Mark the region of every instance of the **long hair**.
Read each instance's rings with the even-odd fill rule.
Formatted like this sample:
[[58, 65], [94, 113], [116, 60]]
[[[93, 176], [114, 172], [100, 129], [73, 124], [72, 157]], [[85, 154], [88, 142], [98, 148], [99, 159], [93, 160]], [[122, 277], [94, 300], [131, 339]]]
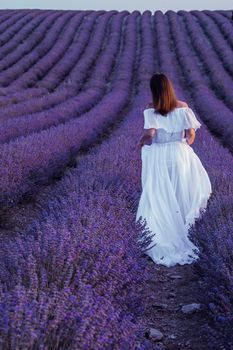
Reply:
[[161, 73], [157, 73], [153, 74], [150, 80], [150, 87], [152, 94], [153, 106], [155, 109], [155, 113], [159, 113], [163, 115], [164, 116], [175, 108], [177, 107], [177, 105], [178, 101], [171, 81], [165, 74]]

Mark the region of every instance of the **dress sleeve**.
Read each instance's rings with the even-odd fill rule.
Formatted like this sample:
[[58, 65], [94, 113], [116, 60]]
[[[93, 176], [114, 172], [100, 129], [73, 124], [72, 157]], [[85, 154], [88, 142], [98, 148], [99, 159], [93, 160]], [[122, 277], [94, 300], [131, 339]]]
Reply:
[[184, 109], [185, 113], [184, 126], [185, 129], [192, 128], [196, 129], [200, 128], [201, 124], [197, 119], [194, 113], [190, 107]]
[[147, 112], [149, 111], [145, 110], [143, 111], [144, 119], [144, 129], [156, 128], [157, 126], [156, 122], [154, 119], [150, 118], [154, 116], [149, 113]]

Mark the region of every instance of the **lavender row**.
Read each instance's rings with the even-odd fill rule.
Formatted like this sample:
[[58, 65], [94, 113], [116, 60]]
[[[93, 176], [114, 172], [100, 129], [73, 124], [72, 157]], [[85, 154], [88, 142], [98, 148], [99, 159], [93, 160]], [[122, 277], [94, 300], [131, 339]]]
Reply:
[[153, 36], [151, 20], [151, 11], [147, 10], [149, 11], [144, 11], [142, 16], [140, 18], [141, 22], [141, 26], [142, 36], [139, 36], [140, 40], [141, 40], [140, 45], [141, 45], [140, 50], [141, 50], [140, 55], [140, 60], [138, 63], [138, 71], [137, 73], [140, 84], [144, 84], [148, 89], [148, 82], [152, 74], [153, 74], [154, 68], [155, 63], [152, 63], [156, 60], [156, 56], [154, 53]]
[[[28, 18], [28, 22], [19, 30], [15, 34], [11, 27], [5, 32], [6, 39], [4, 45], [0, 49], [0, 56], [2, 65], [0, 69], [7, 69], [16, 62], [27, 53], [30, 52], [30, 47], [27, 48], [26, 44], [24, 43], [24, 39], [27, 39], [32, 45], [32, 36], [36, 33], [34, 33], [38, 28], [38, 24], [43, 21], [47, 20], [47, 23], [50, 18], [54, 19], [53, 18], [55, 13], [50, 11], [43, 11], [39, 13], [35, 10], [29, 13], [31, 19]], [[14, 53], [15, 56], [19, 52], [18, 57], [11, 57]], [[9, 62], [5, 61], [4, 63], [4, 58], [8, 60]], [[14, 26], [18, 24], [17, 23], [12, 26], [14, 30]], [[28, 28], [31, 30], [28, 32]], [[40, 26], [42, 27], [42, 22]]]
[[[202, 127], [198, 133], [193, 147], [199, 156], [209, 175], [212, 184], [213, 192], [206, 211], [195, 223], [190, 232], [190, 238], [200, 249], [199, 259], [195, 264], [195, 268], [202, 278], [202, 301], [206, 306], [209, 314], [212, 318], [212, 324], [207, 324], [203, 330], [203, 334], [207, 339], [211, 349], [216, 350], [222, 347], [227, 350], [232, 349], [233, 343], [231, 328], [233, 317], [233, 304], [230, 296], [232, 291], [231, 278], [232, 280], [232, 270], [231, 266], [233, 242], [232, 241], [232, 228], [233, 218], [231, 200], [233, 193], [233, 183], [231, 175], [233, 168], [233, 161], [232, 154], [215, 140], [207, 129], [203, 122]], [[188, 75], [184, 74], [185, 80], [179, 74], [175, 65], [175, 60], [173, 60], [173, 66], [169, 65], [168, 69], [173, 70], [173, 78], [176, 83], [187, 81], [183, 88], [185, 92], [183, 99], [187, 101], [193, 99], [194, 103], [191, 107], [200, 120], [211, 119], [212, 115], [211, 105], [206, 102], [207, 108], [204, 115], [199, 104], [188, 87]], [[179, 72], [186, 72], [181, 64]], [[167, 54], [172, 56], [172, 52], [167, 48]], [[177, 37], [177, 32], [175, 32], [173, 37]], [[201, 96], [202, 91], [198, 90]]]
[[194, 59], [191, 55], [187, 56], [187, 47], [185, 43], [185, 37], [176, 16], [172, 13], [168, 11], [166, 15], [168, 17], [174, 42], [178, 61], [183, 68], [183, 73], [186, 80], [186, 85], [191, 90], [193, 98], [200, 114], [202, 114], [202, 118], [210, 129], [213, 132], [221, 138], [222, 143], [232, 150], [233, 150], [232, 129], [232, 112], [223, 104], [221, 100], [218, 100], [210, 89], [206, 85], [203, 76], [198, 67]]
[[[5, 53], [5, 55], [9, 52], [14, 50], [16, 48], [17, 44], [21, 42], [20, 36], [22, 31], [24, 32], [25, 28], [26, 27], [38, 17], [39, 17], [37, 11], [29, 11], [31, 12], [27, 13], [23, 16], [15, 16], [16, 20], [10, 25], [1, 34], [0, 58], [3, 59], [4, 55]], [[18, 38], [18, 42], [14, 39]], [[12, 17], [14, 18], [13, 14]]]
[[[24, 23], [24, 17], [30, 16], [32, 12], [32, 10], [26, 11], [24, 11], [20, 13], [17, 11], [13, 11], [11, 10], [9, 14], [6, 14], [7, 19], [3, 21], [0, 25], [0, 34], [2, 35], [6, 34], [4, 32], [8, 30], [10, 27], [10, 29], [13, 28], [13, 33], [11, 34], [15, 34], [16, 30], [17, 30], [18, 22], [21, 24]], [[10, 40], [10, 35], [9, 38]], [[15, 27], [16, 25], [16, 29]], [[4, 44], [4, 41], [3, 42]]]
[[11, 105], [19, 104], [20, 102], [44, 95], [48, 92], [45, 88], [38, 88], [26, 89], [22, 91], [16, 92], [10, 92], [8, 88], [0, 88], [0, 107], [3, 109], [8, 106]]
[[[95, 55], [100, 52], [100, 47], [98, 51], [95, 42], [95, 36], [97, 36], [95, 32], [90, 33], [90, 38], [85, 49], [87, 50], [81, 57], [80, 50], [75, 43], [71, 49], [61, 62], [60, 60], [53, 71], [49, 72], [41, 82], [36, 83], [49, 89], [53, 86], [53, 88], [62, 87], [69, 87], [77, 91], [79, 90], [83, 83], [84, 79], [87, 79], [88, 76], [92, 76], [92, 65], [94, 65], [96, 60]], [[104, 37], [103, 28], [104, 24], [106, 26], [105, 39], [101, 45], [105, 45], [105, 41], [106, 41], [109, 25], [107, 22], [111, 21], [114, 14], [115, 10], [111, 11], [108, 11], [108, 13], [103, 15], [104, 19], [100, 18], [97, 19], [98, 23], [96, 24], [99, 29], [98, 36]], [[88, 23], [91, 22], [89, 16], [86, 21], [87, 30], [88, 28]], [[61, 72], [61, 74], [56, 74], [57, 71]], [[86, 54], [87, 55], [88, 63], [86, 60]], [[103, 51], [106, 48], [102, 47]]]
[[[24, 347], [28, 349], [39, 346], [43, 347], [48, 343], [52, 349], [56, 343], [58, 348], [64, 347], [68, 349], [101, 349], [105, 348], [124, 349], [151, 349], [154, 343], [145, 339], [144, 334], [146, 326], [143, 315], [151, 301], [148, 295], [148, 280], [155, 277], [141, 255], [141, 246], [135, 241], [142, 235], [138, 226], [135, 230], [134, 215], [129, 207], [128, 194], [123, 185], [132, 184], [126, 165], [127, 159], [135, 173], [134, 163], [130, 152], [125, 152], [125, 147], [133, 147], [127, 136], [129, 128], [139, 131], [135, 126], [137, 114], [145, 100], [145, 95], [139, 87], [139, 94], [134, 100], [134, 107], [127, 116], [119, 132], [106, 141], [97, 152], [93, 151], [87, 156], [82, 157], [79, 168], [68, 173], [65, 179], [57, 186], [41, 213], [41, 219], [20, 236], [13, 241], [2, 244], [4, 255], [0, 255], [2, 269], [0, 275], [4, 288], [1, 300], [1, 319], [9, 320], [7, 324], [0, 324], [2, 345], [10, 344], [11, 347]], [[20, 315], [26, 315], [24, 327], [20, 327], [21, 337], [17, 339], [13, 335], [18, 324]], [[145, 57], [140, 62], [149, 72], [153, 64], [152, 56]], [[114, 186], [117, 174], [122, 171], [121, 178], [126, 180], [119, 187]], [[11, 269], [7, 274], [7, 261], [10, 262]], [[144, 241], [144, 247], [150, 242], [147, 237]], [[32, 311], [31, 316], [28, 313], [29, 304]], [[97, 166], [96, 173], [93, 167], [93, 161]], [[139, 15], [135, 10], [130, 16]], [[13, 265], [16, 269], [13, 276]], [[113, 149], [120, 151], [113, 153]], [[17, 254], [13, 253], [17, 247]], [[141, 71], [141, 81], [143, 76]]]
[[1, 178], [1, 205], [15, 203], [25, 193], [31, 190], [37, 181], [49, 178], [55, 171], [63, 166], [67, 163], [72, 152], [77, 152], [79, 148], [83, 145], [87, 146], [97, 138], [101, 133], [103, 129], [117, 119], [117, 116], [127, 104], [129, 99], [131, 87], [131, 81], [133, 77], [133, 65], [135, 53], [136, 40], [135, 31], [135, 16], [130, 16], [127, 26], [129, 28], [126, 32], [125, 45], [117, 68], [117, 72], [111, 93], [107, 94], [93, 110], [84, 114], [77, 119], [69, 121], [65, 124], [42, 131], [40, 134], [33, 134], [29, 136], [4, 145], [0, 148], [1, 160], [0, 174]]
[[[0, 343], [4, 349], [17, 348], [30, 349], [44, 347], [49, 344], [50, 348], [83, 349], [102, 349], [106, 347], [117, 349], [151, 349], [152, 344], [144, 338], [145, 325], [142, 316], [145, 312], [144, 304], [148, 299], [146, 292], [146, 280], [154, 278], [147, 272], [148, 268], [140, 256], [140, 249], [135, 242], [139, 230], [132, 227], [133, 215], [128, 208], [128, 203], [121, 198], [120, 194], [116, 193], [117, 197], [111, 194], [95, 191], [97, 198], [87, 199], [87, 194], [77, 197], [77, 193], [62, 203], [63, 208], [59, 209], [59, 202], [54, 199], [53, 204], [57, 208], [53, 215], [49, 212], [44, 211], [44, 225], [40, 223], [25, 236], [1, 246], [1, 267], [0, 276], [2, 287], [0, 291], [1, 299], [0, 306]], [[21, 332], [20, 337], [14, 337], [18, 328]], [[68, 206], [70, 213], [65, 210], [64, 205]], [[57, 220], [57, 214], [61, 219]], [[7, 260], [11, 265], [7, 266]]]
[[233, 75], [232, 50], [229, 46], [225, 40], [220, 30], [216, 25], [216, 24], [211, 18], [200, 11], [191, 11], [191, 12], [198, 20], [203, 29], [207, 35], [217, 54], [218, 54], [222, 61], [225, 69], [232, 75]]
[[[17, 106], [14, 104], [4, 109], [2, 109], [1, 120], [3, 120], [8, 117], [12, 117], [16, 115], [28, 112], [29, 113], [32, 111], [36, 110], [36, 106], [39, 105], [40, 110], [44, 109], [46, 105], [46, 96], [48, 100], [48, 104], [49, 102], [51, 107], [52, 106], [57, 103], [52, 101], [52, 96], [51, 96], [47, 94], [47, 90], [44, 88], [40, 87], [41, 89], [45, 91], [45, 95], [47, 95], [39, 99], [38, 99], [35, 94], [35, 99], [31, 99], [30, 101], [25, 100], [20, 103], [17, 104]], [[65, 95], [63, 90], [62, 94], [60, 91], [59, 94], [53, 99], [64, 101], [67, 95], [67, 91], [66, 91]], [[14, 92], [12, 90], [11, 85], [9, 88], [9, 93], [13, 93], [17, 93], [18, 89], [13, 89], [16, 91]], [[22, 74], [19, 79], [22, 83], [23, 85], [24, 79], [24, 75]], [[33, 66], [32, 70], [39, 76], [39, 72], [35, 70], [37, 69]], [[55, 37], [52, 36], [52, 32], [51, 35], [50, 40], [55, 40]], [[50, 57], [51, 57], [52, 52], [49, 53]], [[21, 91], [19, 91], [19, 96], [21, 93]], [[22, 89], [22, 86], [20, 86], [20, 89]], [[30, 89], [31, 92], [34, 89]], [[19, 82], [18, 79], [17, 82]], [[17, 100], [17, 95], [16, 98]]]
[[232, 10], [228, 9], [230, 10], [222, 10], [216, 11], [220, 14], [226, 19], [230, 21], [232, 20]]
[[[49, 15], [51, 11], [34, 10], [29, 12], [30, 17], [25, 18], [25, 16], [21, 19], [27, 22], [20, 30], [19, 26], [17, 21], [16, 25], [13, 25], [1, 36], [2, 45], [0, 49], [0, 58], [5, 59], [6, 55], [12, 51], [16, 50], [17, 45], [21, 44], [25, 40], [29, 40], [30, 36], [37, 27], [39, 23]], [[26, 97], [32, 98], [35, 92], [35, 97], [41, 95], [37, 92], [42, 91], [44, 95], [47, 90], [40, 88], [34, 89], [24, 92], [20, 91], [16, 97], [16, 93], [12, 92], [10, 87], [1, 87], [0, 94], [2, 95], [0, 103], [2, 107], [10, 104], [14, 105], [21, 101], [25, 101]], [[14, 11], [10, 10], [12, 17]], [[12, 36], [13, 32], [17, 32], [17, 34]], [[28, 21], [31, 16], [32, 20]], [[5, 40], [7, 43], [3, 44]], [[20, 17], [22, 17], [22, 12]]]
[[[1, 39], [2, 44], [0, 48], [0, 60], [4, 61], [6, 59], [6, 55], [11, 53], [12, 51], [17, 50], [22, 47], [20, 47], [25, 40], [31, 40], [30, 36], [33, 35], [33, 31], [35, 31], [41, 21], [47, 17], [51, 14], [49, 11], [44, 11], [38, 15], [38, 11], [31, 11], [28, 15], [24, 17], [19, 21], [14, 24], [16, 25], [11, 26], [7, 31], [2, 34]], [[2, 68], [7, 67], [7, 61]]]
[[[2, 109], [1, 120], [3, 121], [15, 116], [31, 114], [37, 112], [44, 111], [64, 102], [69, 98], [76, 95], [76, 90], [71, 86], [67, 87], [46, 95], [41, 98], [36, 98], [30, 101], [25, 101], [21, 103], [16, 106], [9, 106], [8, 108]], [[93, 12], [93, 14], [89, 16], [90, 20], [85, 24], [81, 30], [79, 38], [79, 43], [75, 45], [75, 52], [70, 49], [64, 57], [68, 56], [69, 61], [75, 60], [71, 54], [76, 54], [75, 62], [79, 59], [81, 55], [85, 54], [85, 50], [88, 44], [88, 41], [90, 37], [92, 25], [94, 25], [96, 19], [101, 13], [97, 13]], [[61, 78], [56, 78], [60, 75], [60, 71], [59, 75], [56, 69], [53, 72], [54, 78], [58, 80]], [[40, 71], [36, 73], [40, 75], [43, 70], [43, 67], [38, 69]], [[64, 63], [63, 68], [61, 73], [67, 70]], [[50, 55], [47, 56], [46, 61], [50, 61]], [[39, 86], [43, 88], [43, 84], [40, 82]], [[55, 86], [50, 84], [50, 88], [55, 88]], [[83, 12], [82, 16], [85, 16], [85, 12]], [[83, 74], [87, 71], [85, 70], [81, 73]], [[18, 82], [20, 84], [21, 77]], [[53, 113], [51, 109], [49, 113]], [[32, 71], [36, 69], [33, 67]], [[44, 62], [43, 58], [41, 62]], [[57, 113], [55, 109], [54, 113]], [[47, 91], [48, 86], [46, 86]], [[82, 81], [79, 82], [82, 83]]]
[[0, 13], [0, 21], [1, 19], [0, 28], [0, 32], [1, 34], [4, 30], [4, 28], [7, 28], [7, 25], [4, 24], [11, 18], [12, 18], [12, 16], [18, 13], [17, 10], [2, 10], [1, 8]]
[[[233, 93], [231, 88], [232, 84], [232, 80], [228, 74], [220, 63], [218, 58], [213, 49], [205, 42], [199, 39], [201, 38], [205, 39], [199, 25], [194, 20], [192, 15], [188, 12], [180, 11], [182, 15], [181, 18], [183, 18], [186, 24], [187, 36], [190, 36], [191, 44], [197, 52], [197, 57], [200, 59], [204, 69], [204, 73], [203, 78], [207, 74], [210, 81], [210, 88], [223, 100], [227, 107], [233, 111]], [[184, 33], [185, 36], [185, 30]]]
[[212, 18], [219, 27], [223, 34], [225, 38], [231, 46], [233, 49], [233, 43], [232, 26], [232, 22], [227, 20], [218, 12], [220, 11], [212, 11], [204, 10], [203, 12]]
[[19, 89], [21, 88], [34, 87], [38, 80], [41, 88], [41, 78], [52, 68], [56, 65], [57, 61], [61, 59], [67, 50], [71, 51], [70, 50], [70, 45], [74, 36], [79, 30], [82, 21], [85, 16], [85, 12], [81, 12], [75, 13], [71, 18], [67, 26], [65, 26], [60, 36], [56, 36], [56, 32], [53, 34], [51, 30], [48, 34], [47, 41], [53, 43], [49, 51], [36, 61], [34, 65], [30, 67], [27, 71], [19, 76], [12, 84], [13, 87]]
[[[79, 65], [80, 59], [86, 56], [86, 51], [91, 50], [88, 45], [93, 45], [95, 36], [97, 37], [94, 27], [99, 28], [98, 31], [103, 31], [103, 28], [106, 24], [109, 19], [113, 14], [113, 11], [106, 14], [103, 14], [102, 11], [96, 11], [91, 14], [83, 19], [83, 24], [80, 30], [80, 34], [76, 32], [76, 35], [69, 49], [64, 55], [40, 81], [35, 80], [36, 86], [44, 87], [49, 90], [54, 90], [57, 88], [61, 88], [65, 87], [77, 92], [77, 89], [75, 85], [71, 83], [63, 85], [62, 87], [61, 82], [67, 76], [74, 81], [79, 79], [80, 69], [76, 72], [72, 72], [72, 70], [75, 65]], [[89, 57], [89, 60], [93, 62], [95, 57]], [[46, 59], [46, 62], [50, 60], [49, 55]], [[84, 69], [85, 75], [87, 74], [86, 67]], [[94, 49], [96, 51], [96, 44]], [[75, 74], [77, 73], [77, 79]], [[102, 18], [103, 15], [104, 20]]]
[[173, 83], [176, 89], [176, 94], [179, 100], [180, 99], [181, 99], [182, 94], [180, 90], [179, 84], [176, 83], [176, 78], [175, 71], [173, 67], [173, 59], [171, 53], [168, 49], [168, 45], [167, 45], [169, 33], [168, 29], [169, 27], [167, 23], [165, 22], [167, 18], [163, 14], [161, 11], [156, 11], [154, 14], [153, 18], [154, 24], [154, 35], [156, 39], [156, 56], [160, 70], [169, 76]]
[[[118, 50], [120, 37], [121, 20], [117, 15], [113, 22], [112, 33], [117, 33], [117, 36], [112, 37], [111, 31], [109, 37], [109, 44], [105, 50], [100, 51], [105, 36], [106, 38], [106, 29], [108, 18], [113, 13], [109, 12], [109, 15], [104, 18], [100, 21], [99, 25], [95, 30], [95, 34], [90, 41], [87, 48], [79, 62], [79, 82], [83, 91], [73, 98], [70, 97], [71, 93], [67, 90], [63, 90], [51, 96], [51, 103], [55, 104], [61, 102], [54, 97], [64, 98], [65, 102], [56, 106], [51, 110], [45, 111], [41, 105], [42, 112], [21, 117], [14, 118], [1, 123], [1, 129], [0, 142], [6, 142], [20, 135], [26, 135], [33, 132], [42, 130], [80, 115], [96, 104], [103, 96], [106, 91], [106, 85], [109, 80], [109, 76], [113, 67]], [[83, 83], [86, 75], [94, 64], [93, 60], [97, 61], [92, 73], [91, 77], [86, 84]], [[87, 40], [79, 40], [84, 43]], [[87, 31], [83, 31], [85, 36]], [[97, 56], [101, 52], [100, 58]]]
[[50, 27], [54, 34], [54, 35], [58, 35], [69, 18], [71, 14], [66, 12], [61, 15], [61, 11], [57, 11], [46, 18], [36, 29], [36, 31], [33, 36], [33, 40], [27, 41], [21, 45], [19, 49], [12, 53], [6, 56], [3, 62], [0, 62], [0, 67], [1, 71], [0, 76], [0, 84], [4, 84], [4, 86], [8, 86], [13, 81], [49, 50], [53, 43], [46, 41], [46, 32], [51, 34]]

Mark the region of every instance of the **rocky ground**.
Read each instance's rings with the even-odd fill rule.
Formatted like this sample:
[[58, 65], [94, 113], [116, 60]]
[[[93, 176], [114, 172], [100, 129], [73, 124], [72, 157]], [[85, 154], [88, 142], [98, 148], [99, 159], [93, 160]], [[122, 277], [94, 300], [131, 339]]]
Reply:
[[147, 336], [153, 338], [155, 343], [155, 350], [160, 345], [162, 350], [181, 350], [185, 349], [200, 350], [209, 350], [205, 333], [204, 326], [210, 322], [205, 305], [201, 304], [201, 292], [200, 287], [201, 281], [196, 272], [193, 264], [178, 265], [168, 268], [164, 266], [155, 264], [148, 256], [148, 263], [154, 265], [156, 279], [150, 281], [151, 285], [151, 292], [154, 296], [154, 303], [152, 299], [151, 305], [147, 312], [149, 328]]

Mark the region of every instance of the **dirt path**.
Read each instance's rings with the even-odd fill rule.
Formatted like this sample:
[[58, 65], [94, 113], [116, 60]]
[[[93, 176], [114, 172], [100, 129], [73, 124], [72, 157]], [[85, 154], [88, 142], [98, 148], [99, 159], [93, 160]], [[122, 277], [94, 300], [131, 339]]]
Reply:
[[[155, 270], [155, 279], [149, 282], [151, 285], [151, 290], [152, 300], [151, 305], [148, 309], [147, 313], [149, 326], [162, 332], [163, 338], [154, 342], [161, 345], [162, 349], [171, 350], [193, 349], [194, 350], [209, 350], [205, 336], [204, 325], [210, 322], [207, 313], [206, 307], [201, 302], [201, 294], [200, 285], [201, 281], [195, 270], [194, 264], [179, 265], [168, 268], [164, 266], [155, 264], [148, 256], [148, 263], [152, 265]], [[201, 308], [189, 314], [185, 314], [181, 309], [183, 305], [191, 304], [192, 303], [201, 303]]]

